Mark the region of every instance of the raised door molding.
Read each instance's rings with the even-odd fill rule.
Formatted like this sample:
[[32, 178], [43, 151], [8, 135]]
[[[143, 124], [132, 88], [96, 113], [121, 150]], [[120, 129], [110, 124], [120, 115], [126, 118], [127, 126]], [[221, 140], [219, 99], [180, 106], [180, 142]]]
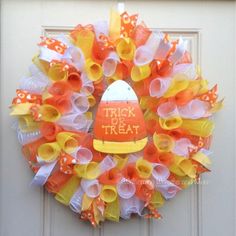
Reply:
[[[144, 236], [154, 236], [159, 232], [162, 236], [161, 232], [166, 227], [168, 227], [168, 222], [172, 221], [173, 229], [175, 231], [174, 227], [178, 228], [178, 223], [180, 219], [168, 218], [171, 217], [172, 208], [179, 210], [177, 204], [182, 204], [183, 212], [180, 212], [180, 217], [184, 220], [186, 225], [185, 229], [182, 229], [181, 236], [201, 236], [201, 191], [201, 185], [192, 185], [187, 189], [178, 194], [175, 198], [166, 203], [160, 211], [162, 213], [164, 220], [160, 220], [161, 222], [154, 220], [147, 220], [136, 217], [128, 222], [124, 222], [124, 220], [119, 224], [112, 223], [107, 222], [98, 229], [92, 230], [91, 234], [94, 236], [98, 236], [120, 235], [120, 228], [122, 225], [133, 224], [137, 231], [137, 235]], [[200, 29], [184, 28], [160, 28], [161, 31], [169, 34], [172, 39], [180, 37], [188, 41], [188, 49], [191, 53], [193, 62], [200, 66], [201, 62], [200, 51]], [[60, 212], [64, 206], [59, 206], [59, 203], [55, 202], [51, 195], [44, 190], [42, 199], [44, 208], [43, 212], [44, 212], [42, 221], [44, 222], [43, 227], [43, 236], [56, 236], [57, 233], [55, 221], [60, 213]], [[42, 28], [42, 35], [49, 37], [55, 37], [61, 34], [68, 35], [70, 31], [75, 27], [71, 26], [48, 26], [44, 25]], [[78, 222], [73, 222], [80, 225], [80, 229], [86, 230], [87, 224], [80, 222], [78, 218]], [[162, 225], [162, 221], [167, 221], [167, 224]], [[69, 214], [74, 215], [71, 211]], [[138, 227], [137, 228], [137, 222], [138, 220]], [[74, 216], [72, 217], [76, 218], [78, 217]], [[166, 208], [168, 208], [166, 213]]]

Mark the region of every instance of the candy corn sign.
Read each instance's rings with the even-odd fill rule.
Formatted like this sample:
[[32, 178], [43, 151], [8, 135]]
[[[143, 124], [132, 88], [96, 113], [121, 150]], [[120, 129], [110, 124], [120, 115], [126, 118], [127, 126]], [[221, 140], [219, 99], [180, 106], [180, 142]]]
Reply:
[[94, 139], [93, 144], [95, 149], [102, 152], [109, 153], [130, 153], [139, 151], [143, 149], [147, 142], [147, 135], [145, 123], [142, 111], [139, 105], [138, 99], [135, 93], [128, 83], [121, 80], [118, 80], [109, 86], [103, 95], [97, 111], [94, 127]]

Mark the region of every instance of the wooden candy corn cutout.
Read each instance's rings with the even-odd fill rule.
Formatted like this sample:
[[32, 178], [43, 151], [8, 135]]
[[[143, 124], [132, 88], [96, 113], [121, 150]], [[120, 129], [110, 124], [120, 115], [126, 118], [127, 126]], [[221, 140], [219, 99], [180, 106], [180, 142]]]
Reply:
[[94, 129], [94, 138], [93, 143], [94, 149], [101, 152], [108, 153], [131, 153], [139, 151], [143, 149], [147, 143], [147, 135], [146, 128], [142, 111], [139, 105], [138, 99], [135, 93], [128, 83], [121, 80], [118, 80], [110, 85], [104, 93], [99, 104], [95, 120]]

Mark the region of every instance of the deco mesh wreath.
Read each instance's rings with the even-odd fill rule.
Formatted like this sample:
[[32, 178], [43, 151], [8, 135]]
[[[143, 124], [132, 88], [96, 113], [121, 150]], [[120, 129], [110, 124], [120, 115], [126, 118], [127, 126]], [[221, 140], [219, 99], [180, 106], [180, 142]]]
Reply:
[[17, 135], [22, 147], [23, 153], [35, 175], [31, 184], [43, 186], [55, 195], [55, 199], [69, 207], [83, 219], [91, 222], [94, 227], [106, 219], [118, 222], [120, 218], [127, 219], [134, 213], [144, 217], [160, 218], [158, 211], [165, 201], [174, 197], [176, 193], [199, 179], [200, 174], [209, 170], [210, 161], [208, 157], [211, 137], [213, 128], [212, 115], [222, 107], [222, 101], [217, 101], [217, 85], [210, 90], [206, 81], [192, 62], [190, 54], [186, 49], [186, 42], [181, 38], [172, 42], [167, 34], [150, 30], [144, 23], [137, 23], [138, 15], [129, 16], [126, 12], [120, 14], [112, 9], [109, 25], [103, 21], [84, 26], [78, 25], [68, 37], [61, 35], [55, 38], [43, 37], [39, 45], [40, 53], [33, 58], [33, 63], [29, 69], [31, 75], [21, 80], [11, 107], [11, 115], [17, 118]]

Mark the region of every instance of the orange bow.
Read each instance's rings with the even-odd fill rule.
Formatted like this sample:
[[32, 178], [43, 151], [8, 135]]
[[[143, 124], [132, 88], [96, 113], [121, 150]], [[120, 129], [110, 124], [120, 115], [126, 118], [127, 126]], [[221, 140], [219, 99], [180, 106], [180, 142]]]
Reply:
[[51, 50], [55, 51], [60, 54], [64, 54], [66, 49], [67, 49], [67, 46], [63, 43], [55, 39], [42, 36], [41, 39], [43, 40], [37, 45], [44, 47], [45, 47]]
[[42, 96], [37, 94], [32, 94], [26, 91], [18, 89], [19, 90], [16, 90], [17, 97], [14, 98], [12, 102], [12, 104], [28, 103], [32, 103], [41, 105], [42, 103]]

